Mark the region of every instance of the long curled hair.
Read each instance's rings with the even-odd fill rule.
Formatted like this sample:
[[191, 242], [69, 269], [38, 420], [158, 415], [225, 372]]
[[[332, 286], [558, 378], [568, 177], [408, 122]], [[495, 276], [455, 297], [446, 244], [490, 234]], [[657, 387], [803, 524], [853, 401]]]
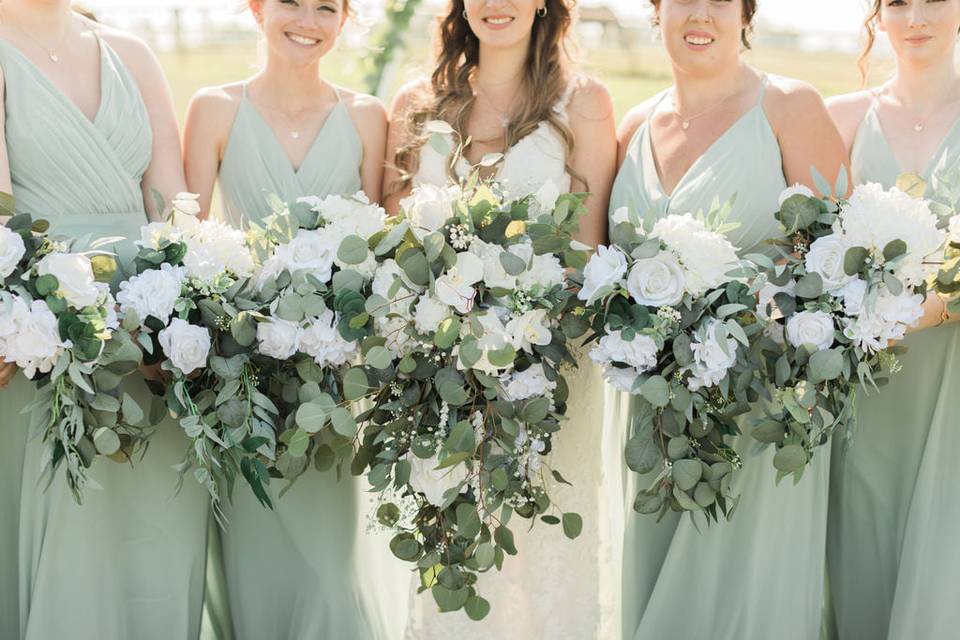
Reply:
[[[401, 190], [410, 184], [418, 168], [420, 151], [429, 137], [422, 132], [425, 122], [436, 119], [447, 121], [463, 139], [467, 139], [467, 123], [475, 103], [471, 80], [479, 64], [480, 42], [464, 16], [464, 0], [451, 0], [447, 13], [439, 17], [439, 40], [436, 66], [431, 76], [430, 83], [415, 100], [406, 117], [406, 141], [397, 151], [396, 164], [401, 176], [396, 190]], [[560, 135], [567, 149], [567, 158], [571, 157], [574, 145], [573, 133], [566, 121], [555, 109], [567, 95], [573, 76], [572, 44], [570, 38], [575, 0], [545, 0], [546, 14], [535, 18], [523, 73], [521, 97], [518, 110], [504, 130], [504, 151], [537, 129], [544, 121]]]
[[876, 40], [877, 21], [878, 21], [882, 6], [882, 0], [874, 0], [871, 8], [863, 23], [864, 37], [864, 46], [857, 60], [857, 64], [861, 82], [861, 87], [865, 86], [869, 70], [869, 56], [872, 50]]

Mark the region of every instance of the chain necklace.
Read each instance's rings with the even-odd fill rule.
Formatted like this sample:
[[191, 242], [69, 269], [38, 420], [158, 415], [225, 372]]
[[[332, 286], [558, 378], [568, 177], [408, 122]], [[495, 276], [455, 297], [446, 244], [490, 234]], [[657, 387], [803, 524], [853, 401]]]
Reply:
[[[916, 119], [913, 129], [916, 133], [921, 133], [925, 130], [927, 122], [934, 116], [940, 113], [945, 108], [956, 104], [956, 101], [946, 101], [922, 116]], [[886, 88], [892, 95], [893, 93], [889, 85]], [[902, 103], [901, 99], [897, 98], [898, 102]]]
[[482, 95], [489, 106], [493, 108], [499, 115], [499, 119], [501, 126], [505, 129], [509, 126], [512, 120], [511, 112], [515, 98], [511, 100], [507, 110], [502, 109], [496, 105], [487, 92], [481, 85], [477, 84], [473, 95]]
[[[60, 57], [58, 52], [62, 47], [73, 26], [73, 19], [71, 14], [69, 22], [52, 50], [47, 47], [37, 38], [20, 26], [13, 22], [8, 23], [25, 36], [46, 53], [51, 62], [56, 63], [60, 63]], [[7, 22], [5, 13], [3, 11], [2, 4], [0, 4], [0, 16], [5, 24]]]
[[692, 116], [685, 117], [680, 112], [678, 108], [677, 110], [676, 90], [674, 89], [672, 100], [674, 108], [674, 113], [681, 121], [681, 128], [686, 131], [690, 126], [693, 121], [714, 110], [738, 93], [738, 91], [734, 91], [723, 98], [706, 109]]

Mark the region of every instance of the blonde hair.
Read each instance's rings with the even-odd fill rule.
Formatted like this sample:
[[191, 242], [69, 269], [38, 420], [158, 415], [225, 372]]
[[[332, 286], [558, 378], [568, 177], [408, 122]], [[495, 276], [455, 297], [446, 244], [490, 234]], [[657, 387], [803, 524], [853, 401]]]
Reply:
[[[414, 106], [407, 111], [406, 121], [407, 141], [397, 150], [396, 163], [400, 176], [397, 192], [409, 185], [418, 168], [420, 151], [430, 137], [424, 134], [423, 127], [427, 121], [438, 119], [448, 122], [461, 137], [466, 139], [467, 122], [476, 101], [470, 81], [478, 66], [480, 42], [464, 16], [464, 0], [451, 0], [448, 11], [439, 18], [439, 45], [436, 64], [429, 86], [414, 98]], [[567, 149], [567, 158], [571, 157], [574, 146], [573, 132], [567, 122], [555, 109], [568, 95], [568, 89], [573, 79], [572, 69], [574, 65], [570, 33], [573, 22], [574, 0], [545, 0], [546, 14], [535, 19], [523, 77], [523, 97], [516, 117], [506, 126], [504, 134], [504, 149], [508, 149], [535, 130], [544, 121], [559, 134]]]

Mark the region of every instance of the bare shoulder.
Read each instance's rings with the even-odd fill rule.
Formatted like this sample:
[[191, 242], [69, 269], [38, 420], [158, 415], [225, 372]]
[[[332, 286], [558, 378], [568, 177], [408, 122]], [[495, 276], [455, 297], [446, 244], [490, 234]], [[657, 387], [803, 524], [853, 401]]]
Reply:
[[386, 125], [387, 115], [386, 110], [382, 102], [377, 98], [371, 95], [338, 87], [341, 98], [354, 121], [365, 126], [382, 126]]
[[238, 109], [243, 97], [243, 82], [236, 82], [227, 84], [205, 87], [197, 91], [191, 99], [189, 110], [192, 117], [201, 117], [212, 122], [216, 119], [225, 119], [231, 122]]
[[597, 79], [587, 76], [577, 78], [567, 106], [567, 111], [572, 117], [593, 120], [602, 120], [613, 116], [613, 104], [611, 95], [607, 87]]
[[765, 105], [769, 114], [773, 116], [786, 113], [792, 113], [805, 110], [815, 106], [823, 107], [823, 98], [814, 86], [807, 82], [793, 78], [768, 74], [768, 87], [765, 97]]
[[661, 92], [636, 105], [629, 110], [622, 120], [618, 129], [618, 138], [623, 145], [629, 142], [640, 128], [650, 117], [656, 105], [661, 99], [663, 92]]
[[846, 139], [848, 132], [855, 131], [863, 120], [874, 98], [873, 90], [863, 90], [857, 92], [831, 97], [826, 102], [827, 110]]
[[106, 25], [94, 22], [81, 17], [80, 20], [84, 21], [91, 30], [99, 34], [102, 39], [107, 42], [133, 74], [143, 88], [142, 82], [153, 82], [157, 74], [161, 73], [159, 61], [154, 53], [144, 40], [134, 34]]

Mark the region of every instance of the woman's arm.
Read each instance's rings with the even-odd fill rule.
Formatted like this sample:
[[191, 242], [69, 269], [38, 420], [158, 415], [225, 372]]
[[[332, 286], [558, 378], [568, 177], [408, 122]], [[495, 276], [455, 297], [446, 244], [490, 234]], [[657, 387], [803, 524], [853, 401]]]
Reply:
[[[0, 67], [0, 192], [9, 194], [13, 191], [9, 168], [9, 162], [5, 137], [5, 102], [5, 87], [3, 71]], [[6, 388], [18, 370], [15, 364], [0, 361], [0, 389]]]
[[234, 119], [239, 106], [239, 91], [233, 91], [228, 87], [210, 87], [199, 91], [192, 99], [189, 106], [184, 128], [184, 167], [187, 190], [199, 195], [200, 217], [205, 219], [209, 214], [215, 186], [218, 177], [224, 149]]
[[387, 134], [387, 113], [382, 103], [374, 97], [366, 94], [353, 94], [349, 102], [349, 112], [360, 135], [363, 148], [363, 158], [360, 170], [362, 189], [371, 202], [379, 203], [382, 198], [382, 193]]
[[587, 217], [581, 221], [577, 240], [594, 247], [607, 241], [607, 217], [610, 192], [617, 168], [617, 143], [616, 124], [612, 101], [606, 87], [593, 79], [588, 79], [575, 92], [567, 111], [575, 142], [570, 164], [575, 176], [572, 187], [573, 192], [590, 191], [586, 203], [588, 211]]
[[[812, 86], [794, 79], [778, 78], [773, 81], [765, 102], [765, 107], [781, 148], [784, 177], [789, 185], [799, 183], [817, 191], [812, 172], [813, 167], [833, 185], [841, 170], [849, 171], [849, 163], [844, 143], [819, 94]], [[848, 194], [835, 194], [842, 197]]]
[[159, 220], [165, 212], [157, 211], [153, 190], [159, 192], [165, 202], [170, 202], [174, 195], [185, 190], [185, 185], [179, 131], [169, 86], [157, 58], [145, 43], [135, 36], [99, 25], [95, 25], [121, 57], [136, 81], [146, 106], [152, 131], [152, 155], [150, 164], [143, 177], [142, 186], [145, 207], [150, 219]]

